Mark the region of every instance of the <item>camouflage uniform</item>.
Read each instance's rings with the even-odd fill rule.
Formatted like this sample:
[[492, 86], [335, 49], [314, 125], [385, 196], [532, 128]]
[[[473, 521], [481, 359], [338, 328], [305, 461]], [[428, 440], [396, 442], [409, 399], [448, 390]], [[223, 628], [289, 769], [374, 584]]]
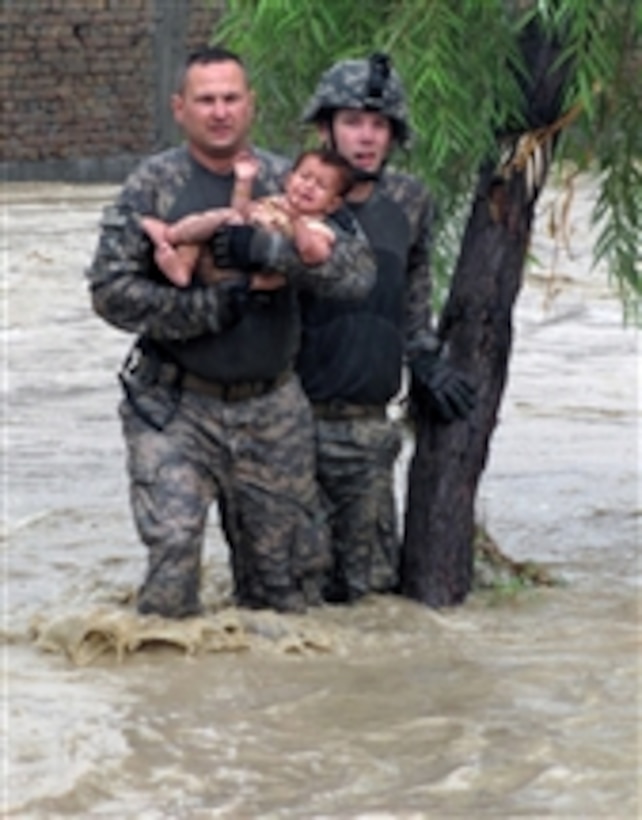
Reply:
[[[398, 424], [387, 419], [386, 406], [400, 389], [404, 356], [413, 349], [438, 350], [438, 343], [431, 327], [430, 301], [431, 281], [428, 254], [432, 206], [426, 187], [413, 176], [385, 170], [373, 181], [374, 189], [366, 201], [348, 204], [370, 241], [377, 260], [377, 283], [361, 302], [318, 301], [314, 296], [302, 295], [304, 332], [297, 367], [304, 389], [314, 405], [316, 424], [318, 480], [328, 509], [332, 530], [334, 563], [325, 594], [330, 601], [351, 601], [371, 591], [394, 591], [398, 582], [400, 543], [393, 484], [393, 467], [401, 446], [401, 433]], [[397, 143], [408, 143], [407, 112], [402, 88], [395, 70], [378, 77], [376, 61], [345, 60], [325, 72], [303, 116], [304, 121], [331, 123], [333, 112], [343, 108], [379, 111], [390, 118]]]
[[[328, 563], [327, 533], [318, 502], [314, 473], [313, 425], [309, 405], [291, 368], [298, 344], [299, 316], [295, 290], [309, 288], [317, 293], [359, 297], [371, 286], [375, 267], [366, 242], [355, 234], [341, 233], [329, 263], [305, 270], [291, 242], [280, 240], [269, 268], [285, 274], [289, 285], [275, 292], [241, 292], [223, 284], [208, 286], [196, 281], [185, 290], [169, 285], [154, 265], [151, 245], [139, 226], [137, 215], [150, 214], [171, 222], [187, 213], [228, 204], [233, 180], [205, 170], [183, 145], [145, 160], [128, 178], [114, 206], [106, 208], [98, 245], [88, 274], [93, 308], [108, 322], [140, 339], [121, 376], [125, 392], [120, 411], [127, 449], [131, 504], [136, 527], [148, 550], [148, 569], [138, 597], [138, 611], [177, 617], [198, 613], [201, 558], [207, 515], [212, 502], [218, 501], [223, 529], [230, 545], [236, 595], [239, 605], [297, 611], [319, 600], [320, 578]], [[261, 168], [254, 193], [257, 197], [278, 192], [287, 161], [257, 149]]]

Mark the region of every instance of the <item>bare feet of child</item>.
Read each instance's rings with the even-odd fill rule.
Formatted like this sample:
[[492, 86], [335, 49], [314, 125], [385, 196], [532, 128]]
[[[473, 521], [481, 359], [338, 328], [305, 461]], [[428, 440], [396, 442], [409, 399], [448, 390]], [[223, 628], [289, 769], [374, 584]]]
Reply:
[[156, 246], [154, 256], [157, 266], [170, 282], [179, 287], [186, 287], [190, 283], [193, 273], [191, 262], [182, 251], [188, 251], [188, 245], [178, 249], [164, 241]]
[[143, 229], [150, 238], [154, 246], [154, 259], [160, 271], [174, 284], [180, 287], [185, 287], [190, 283], [194, 264], [198, 255], [198, 251], [187, 246], [178, 249], [168, 242], [168, 226], [163, 221], [153, 217], [141, 217], [140, 222]]
[[167, 228], [167, 224], [161, 220], [157, 218], [149, 216], [142, 216], [139, 220], [142, 228], [151, 240], [155, 247], [167, 240], [166, 236]]

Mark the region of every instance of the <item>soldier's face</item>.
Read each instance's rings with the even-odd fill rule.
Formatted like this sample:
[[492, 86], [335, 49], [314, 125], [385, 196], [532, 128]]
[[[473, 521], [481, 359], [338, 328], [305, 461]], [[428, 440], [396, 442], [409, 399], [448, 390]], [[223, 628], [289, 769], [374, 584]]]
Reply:
[[195, 154], [214, 159], [223, 159], [234, 156], [246, 143], [254, 115], [254, 95], [248, 84], [244, 69], [233, 60], [206, 64], [195, 64], [189, 67], [182, 92], [173, 96], [172, 104], [175, 120], [184, 133]]
[[393, 137], [392, 127], [389, 118], [376, 112], [348, 109], [341, 109], [335, 113], [333, 120], [333, 132], [336, 148], [354, 167], [370, 172], [377, 172], [386, 158], [390, 150]]

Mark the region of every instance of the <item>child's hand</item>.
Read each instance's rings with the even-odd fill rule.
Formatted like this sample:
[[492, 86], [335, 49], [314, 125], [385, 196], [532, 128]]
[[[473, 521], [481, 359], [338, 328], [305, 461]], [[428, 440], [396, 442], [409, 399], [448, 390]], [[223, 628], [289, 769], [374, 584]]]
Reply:
[[243, 151], [238, 155], [234, 161], [234, 172], [236, 179], [244, 182], [253, 181], [257, 174], [259, 169], [259, 163], [255, 156], [248, 151]]
[[330, 257], [334, 240], [334, 236], [328, 228], [327, 232], [312, 228], [299, 218], [293, 222], [293, 237], [295, 246], [304, 265], [313, 266], [325, 263]]

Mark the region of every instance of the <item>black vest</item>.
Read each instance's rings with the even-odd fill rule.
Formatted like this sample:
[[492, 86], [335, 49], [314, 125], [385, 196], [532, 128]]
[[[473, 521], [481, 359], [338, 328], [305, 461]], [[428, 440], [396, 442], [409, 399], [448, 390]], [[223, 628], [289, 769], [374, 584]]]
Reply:
[[349, 204], [374, 250], [377, 263], [377, 277], [374, 287], [363, 300], [321, 299], [307, 293], [301, 295], [303, 329], [302, 342], [296, 367], [307, 395], [314, 402], [337, 400], [359, 404], [386, 404], [400, 389], [403, 357], [406, 286], [405, 276], [411, 233], [409, 221], [400, 206], [377, 189], [365, 203]]
[[[292, 365], [299, 340], [300, 330], [299, 308], [294, 290], [287, 286], [281, 289], [253, 295], [242, 317], [238, 323], [218, 334], [208, 334], [183, 341], [162, 342], [162, 346], [166, 354], [188, 371], [208, 380], [227, 383], [273, 379]], [[169, 211], [167, 218], [170, 223], [190, 213], [229, 205], [234, 181], [233, 175], [216, 175], [191, 160], [193, 174]], [[267, 193], [258, 179], [253, 192], [254, 198]], [[205, 287], [195, 276], [190, 288]], [[158, 277], [165, 277], [158, 271]]]

